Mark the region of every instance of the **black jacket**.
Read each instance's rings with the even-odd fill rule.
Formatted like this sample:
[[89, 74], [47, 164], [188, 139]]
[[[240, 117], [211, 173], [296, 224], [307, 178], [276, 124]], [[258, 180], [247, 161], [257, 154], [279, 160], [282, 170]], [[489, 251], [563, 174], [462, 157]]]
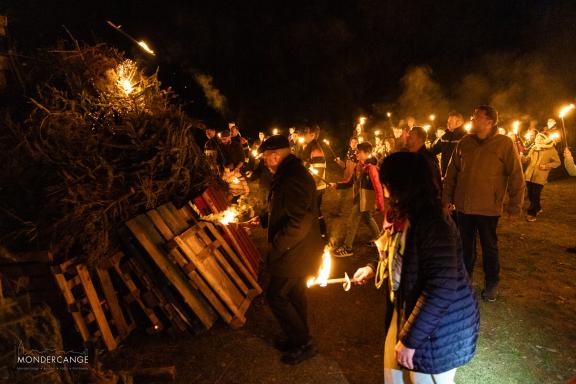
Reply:
[[427, 149], [424, 144], [417, 153], [421, 154], [426, 160], [433, 175], [433, 180], [434, 180], [439, 193], [441, 198], [442, 184], [442, 178], [441, 174], [440, 167], [437, 157], [431, 151]]
[[460, 366], [471, 360], [475, 353], [479, 327], [479, 317], [478, 304], [464, 265], [458, 231], [453, 221], [449, 218], [444, 218], [440, 208], [423, 208], [418, 216], [411, 220], [402, 263], [401, 279], [394, 306], [399, 315], [399, 339], [408, 347], [416, 350], [413, 359], [414, 371], [433, 374], [444, 372]]
[[273, 177], [269, 197], [268, 214], [261, 217], [263, 226], [268, 228], [268, 240], [271, 245], [271, 249], [267, 260], [271, 275], [286, 277], [305, 277], [315, 275], [320, 265], [324, 245], [321, 236], [316, 201], [316, 187], [313, 177], [296, 156], [290, 154], [282, 162]]
[[231, 164], [235, 167], [237, 166], [245, 160], [244, 153], [241, 143], [232, 140], [229, 144], [220, 144], [220, 148], [224, 158], [224, 167]]
[[452, 131], [447, 131], [434, 145], [431, 149], [432, 154], [436, 155], [441, 153], [441, 169], [442, 177], [444, 177], [446, 173], [448, 166], [450, 160], [453, 152], [457, 144], [467, 133], [462, 126], [456, 128]]

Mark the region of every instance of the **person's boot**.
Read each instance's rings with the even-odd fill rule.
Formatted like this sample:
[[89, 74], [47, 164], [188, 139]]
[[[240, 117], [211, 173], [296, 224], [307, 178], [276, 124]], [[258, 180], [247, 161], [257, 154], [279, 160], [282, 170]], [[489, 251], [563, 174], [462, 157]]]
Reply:
[[282, 355], [281, 361], [286, 364], [291, 365], [296, 365], [315, 356], [318, 352], [317, 348], [311, 339], [309, 342], [303, 345], [294, 348], [287, 352]]
[[485, 288], [481, 293], [481, 296], [484, 301], [490, 302], [494, 302], [497, 300], [498, 292], [498, 283], [488, 283], [487, 281]]

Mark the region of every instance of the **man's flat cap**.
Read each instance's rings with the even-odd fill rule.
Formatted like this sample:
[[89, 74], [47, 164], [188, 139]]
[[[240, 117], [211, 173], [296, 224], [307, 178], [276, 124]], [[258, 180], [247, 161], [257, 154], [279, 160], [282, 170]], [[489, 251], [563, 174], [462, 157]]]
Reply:
[[287, 137], [280, 135], [273, 135], [266, 139], [260, 146], [258, 150], [262, 153], [267, 150], [274, 150], [286, 148], [290, 147], [289, 141]]

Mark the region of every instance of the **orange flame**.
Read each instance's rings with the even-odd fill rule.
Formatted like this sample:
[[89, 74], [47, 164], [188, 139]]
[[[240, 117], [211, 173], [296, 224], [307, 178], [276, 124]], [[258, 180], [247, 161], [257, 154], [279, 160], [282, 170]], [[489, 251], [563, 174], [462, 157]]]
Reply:
[[307, 287], [310, 287], [314, 285], [318, 285], [324, 287], [327, 285], [327, 282], [331, 272], [331, 254], [330, 247], [326, 246], [323, 253], [322, 260], [322, 264], [318, 272], [318, 277], [311, 277], [307, 282]]

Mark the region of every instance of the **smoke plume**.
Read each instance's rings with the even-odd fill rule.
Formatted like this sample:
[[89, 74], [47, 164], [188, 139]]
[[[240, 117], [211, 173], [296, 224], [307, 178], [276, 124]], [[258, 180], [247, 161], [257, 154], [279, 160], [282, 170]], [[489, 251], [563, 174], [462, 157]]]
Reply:
[[212, 76], [202, 73], [195, 73], [194, 76], [195, 79], [202, 89], [209, 105], [213, 108], [219, 112], [224, 115], [227, 109], [227, 100], [225, 96], [213, 85], [213, 80]]

